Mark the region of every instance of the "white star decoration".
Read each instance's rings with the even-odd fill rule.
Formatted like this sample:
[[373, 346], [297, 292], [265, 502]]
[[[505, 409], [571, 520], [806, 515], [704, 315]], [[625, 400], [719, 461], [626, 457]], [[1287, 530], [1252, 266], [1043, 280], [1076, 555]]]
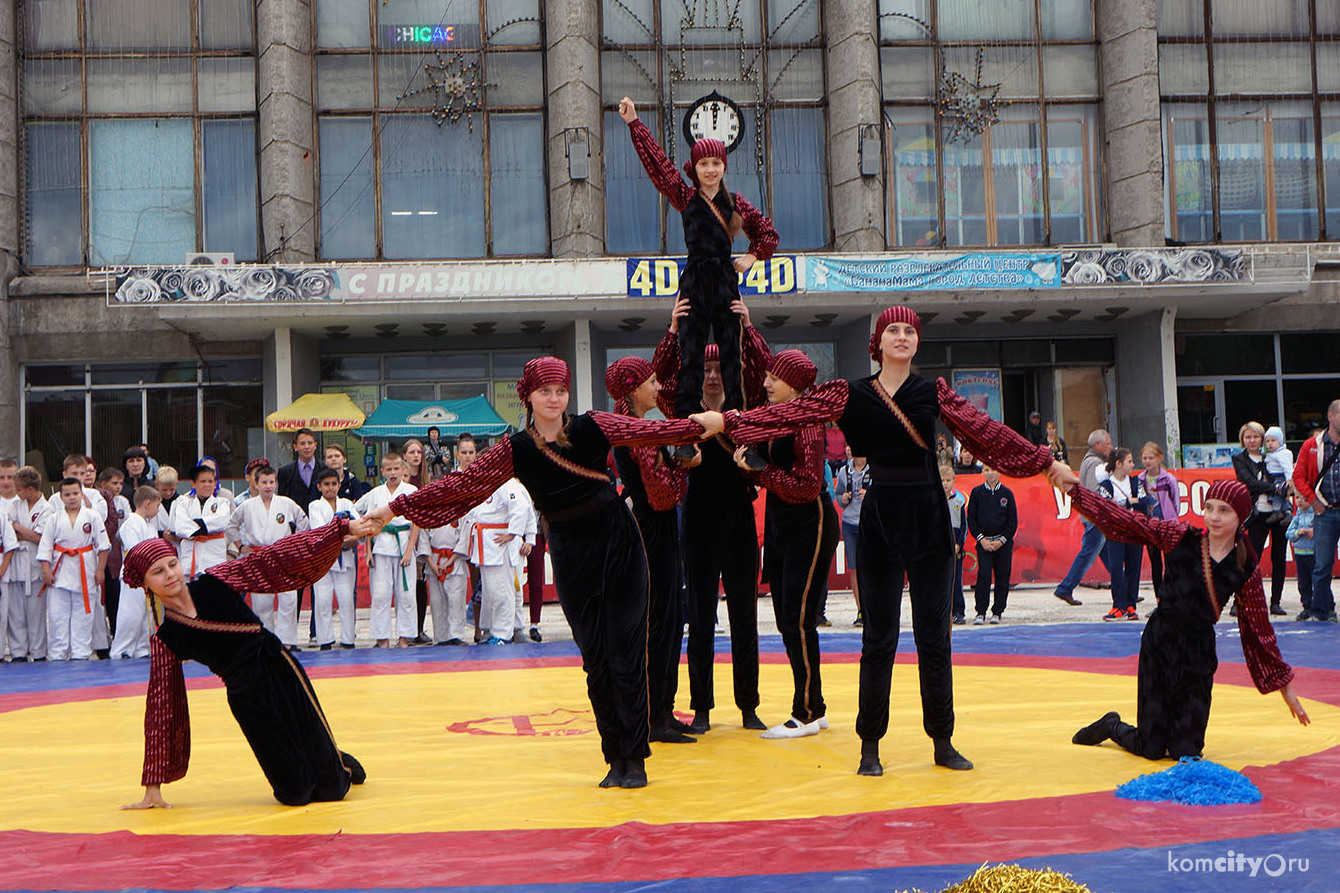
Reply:
[[982, 84], [982, 71], [984, 50], [978, 48], [975, 79], [971, 81], [958, 72], [941, 71], [942, 94], [939, 103], [940, 116], [948, 123], [951, 128], [946, 138], [949, 142], [969, 140], [999, 121], [1001, 102], [997, 99], [1002, 84]]

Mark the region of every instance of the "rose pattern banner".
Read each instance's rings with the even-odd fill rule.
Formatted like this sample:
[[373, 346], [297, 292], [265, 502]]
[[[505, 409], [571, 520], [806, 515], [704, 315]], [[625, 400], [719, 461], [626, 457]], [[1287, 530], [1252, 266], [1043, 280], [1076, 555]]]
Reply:
[[1250, 281], [1250, 258], [1244, 251], [1194, 248], [1103, 251], [1098, 249], [1063, 252], [1061, 258], [1063, 283], [1069, 285], [1103, 285], [1121, 283], [1144, 284]]
[[115, 302], [124, 304], [233, 301], [278, 302], [311, 301], [327, 298], [339, 287], [339, 272], [332, 268], [286, 268], [274, 266], [200, 266], [176, 268], [134, 268], [121, 271], [116, 278]]

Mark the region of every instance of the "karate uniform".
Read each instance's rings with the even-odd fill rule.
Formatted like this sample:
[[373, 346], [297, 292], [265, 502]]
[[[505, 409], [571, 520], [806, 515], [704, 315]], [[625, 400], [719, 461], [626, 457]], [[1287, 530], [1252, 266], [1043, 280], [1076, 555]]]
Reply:
[[[316, 620], [316, 638], [319, 645], [333, 644], [335, 640], [333, 628], [333, 608], [337, 602], [340, 619], [340, 643], [352, 646], [355, 642], [356, 619], [357, 543], [350, 547], [342, 547], [338, 557], [328, 573], [313, 585], [314, 609]], [[324, 498], [312, 501], [308, 508], [309, 526], [317, 529], [333, 520], [336, 513], [342, 511], [358, 517], [352, 501], [338, 496], [334, 509]]]
[[[178, 555], [188, 581], [194, 580], [211, 567], [227, 560], [227, 530], [232, 511], [232, 500], [219, 496], [209, 496], [203, 502], [191, 492], [176, 499], [170, 512], [168, 530], [182, 539], [178, 544]], [[198, 521], [203, 521], [206, 532], [201, 533]]]
[[[371, 632], [375, 640], [389, 640], [392, 636], [391, 611], [394, 604], [396, 618], [396, 635], [411, 640], [418, 636], [415, 585], [417, 571], [412, 560], [406, 568], [400, 565], [401, 558], [408, 552], [411, 524], [399, 516], [392, 519], [373, 540], [371, 553], [374, 560], [369, 573], [372, 605], [371, 618]], [[392, 495], [385, 484], [376, 487], [357, 501], [355, 508], [361, 516], [390, 503], [393, 498], [414, 493], [418, 488], [402, 481]]]
[[[93, 614], [91, 627], [92, 631], [92, 646], [94, 650], [101, 651], [109, 648], [110, 640], [105, 602], [106, 594], [103, 588], [103, 580], [98, 580], [101, 596], [91, 604]], [[96, 488], [82, 487], [86, 507], [93, 509], [106, 526], [109, 508], [103, 493]], [[49, 498], [48, 503], [53, 512], [63, 512], [64, 508], [58, 488]]]
[[93, 605], [101, 600], [101, 581], [97, 573], [98, 553], [108, 551], [110, 547], [102, 520], [94, 509], [85, 506], [80, 508], [72, 521], [64, 507], [49, 518], [43, 530], [37, 553], [37, 560], [50, 562], [54, 576], [53, 584], [45, 589], [44, 596], [47, 600], [49, 657], [54, 660], [87, 660], [93, 651], [93, 627], [96, 616]]
[[[481, 584], [480, 626], [487, 629], [490, 636], [509, 641], [513, 636], [520, 586], [518, 571], [520, 542], [526, 534], [528, 513], [534, 513], [529, 495], [519, 482], [513, 479], [506, 482], [481, 503], [466, 514], [462, 526], [468, 526], [466, 552], [471, 563], [479, 568]], [[496, 543], [494, 537], [503, 533], [512, 534], [515, 539], [505, 543]]]
[[521, 553], [523, 543], [535, 547], [538, 534], [538, 516], [528, 492], [521, 486], [520, 491], [525, 497], [526, 518], [524, 536], [511, 540], [511, 559], [517, 571], [518, 584], [515, 599], [514, 635], [524, 629], [527, 619], [524, 592], [529, 570], [529, 563]]
[[464, 553], [466, 545], [461, 526], [454, 523], [429, 530], [421, 534], [420, 549], [427, 557], [427, 581], [434, 639], [438, 645], [452, 639], [467, 641], [465, 620], [469, 578], [468, 566]]
[[7, 637], [11, 659], [39, 659], [47, 657], [47, 615], [45, 594], [39, 598], [42, 586], [41, 566], [36, 560], [38, 544], [18, 539], [12, 525], [16, 522], [41, 534], [51, 515], [49, 503], [40, 499], [31, 506], [18, 497], [6, 507], [3, 526], [3, 549], [13, 555], [1, 584], [8, 599], [8, 612], [6, 616]]
[[[129, 587], [123, 583], [116, 616], [116, 631], [111, 644], [111, 656], [115, 658], [144, 658], [149, 656], [151, 631], [146, 597], [143, 589]], [[124, 555], [140, 542], [158, 537], [154, 523], [133, 512], [121, 524], [118, 533]]]
[[[228, 529], [236, 532], [230, 538], [246, 547], [257, 548], [273, 544], [294, 532], [309, 529], [307, 516], [297, 504], [287, 497], [274, 495], [267, 506], [262, 496], [257, 496], [247, 500], [233, 511]], [[296, 589], [276, 593], [251, 593], [251, 606], [264, 626], [273, 632], [285, 645], [298, 646], [297, 618], [298, 606]]]

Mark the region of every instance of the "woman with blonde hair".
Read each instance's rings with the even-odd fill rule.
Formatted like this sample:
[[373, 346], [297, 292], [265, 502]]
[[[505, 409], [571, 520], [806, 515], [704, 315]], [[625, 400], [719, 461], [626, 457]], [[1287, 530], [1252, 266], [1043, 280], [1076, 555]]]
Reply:
[[[1150, 517], [1172, 521], [1178, 520], [1179, 492], [1177, 479], [1164, 465], [1165, 454], [1157, 443], [1149, 441], [1141, 448], [1139, 457], [1144, 469], [1140, 476], [1145, 489], [1150, 498]], [[1163, 569], [1163, 552], [1151, 546], [1146, 549], [1149, 558], [1155, 598], [1161, 597]]]
[[1287, 521], [1272, 524], [1269, 517], [1273, 510], [1270, 498], [1275, 492], [1274, 484], [1266, 468], [1264, 449], [1266, 430], [1259, 422], [1249, 421], [1240, 427], [1239, 438], [1243, 449], [1232, 457], [1233, 467], [1239, 482], [1246, 486], [1251, 498], [1253, 511], [1246, 523], [1247, 536], [1258, 555], [1264, 555], [1265, 541], [1270, 538], [1271, 592], [1269, 611], [1273, 615], [1283, 615], [1287, 613], [1281, 604], [1286, 578]]

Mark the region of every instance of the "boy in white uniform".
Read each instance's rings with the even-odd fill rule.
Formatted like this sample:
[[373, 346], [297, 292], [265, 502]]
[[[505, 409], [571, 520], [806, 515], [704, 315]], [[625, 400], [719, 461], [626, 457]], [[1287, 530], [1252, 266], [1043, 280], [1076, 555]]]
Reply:
[[[110, 654], [114, 658], [144, 658], [149, 656], [151, 631], [146, 597], [143, 589], [130, 588], [123, 583], [117, 613], [117, 621]], [[157, 537], [156, 520], [162, 499], [155, 487], [143, 485], [135, 490], [135, 510], [122, 523], [118, 531], [124, 555], [140, 542]]]
[[[337, 602], [340, 618], [340, 642], [342, 649], [355, 647], [356, 611], [357, 549], [359, 538], [346, 535], [339, 557], [326, 575], [313, 586], [316, 621], [316, 637], [321, 651], [331, 650], [335, 640], [332, 617], [333, 607]], [[318, 528], [330, 523], [339, 512], [347, 513], [353, 518], [358, 518], [353, 502], [338, 495], [342, 475], [335, 469], [327, 467], [316, 473], [315, 481], [322, 498], [310, 502], [308, 509], [309, 526]]]
[[[0, 525], [8, 525], [7, 519], [17, 498], [14, 477], [18, 467], [17, 462], [10, 458], [0, 458]], [[7, 587], [0, 585], [0, 659], [6, 654], [7, 639], [5, 632], [9, 611], [10, 595]], [[0, 558], [0, 579], [7, 569], [7, 559]]]
[[517, 482], [519, 493], [525, 497], [525, 506], [526, 514], [524, 535], [513, 540], [510, 544], [512, 546], [511, 559], [518, 572], [519, 585], [515, 597], [515, 611], [512, 641], [516, 643], [522, 642], [528, 616], [524, 603], [525, 580], [522, 573], [528, 569], [528, 557], [535, 544], [538, 531], [538, 515], [527, 490]]
[[42, 590], [42, 569], [36, 558], [38, 545], [52, 510], [40, 491], [41, 475], [35, 467], [24, 466], [15, 473], [17, 496], [9, 506], [3, 524], [4, 547], [6, 564], [2, 585], [10, 598], [6, 623], [9, 647], [12, 661], [45, 660], [47, 655], [47, 603]]
[[467, 555], [471, 563], [479, 567], [481, 583], [480, 626], [488, 630], [488, 636], [482, 644], [507, 644], [512, 640], [517, 597], [520, 590], [518, 563], [513, 561], [516, 550], [512, 540], [524, 538], [527, 525], [527, 507], [530, 503], [529, 495], [515, 478], [501, 486], [483, 502], [466, 514], [460, 526], [468, 531], [466, 542], [457, 544], [456, 551]]
[[[419, 529], [401, 517], [396, 515], [374, 539], [368, 554], [371, 602], [371, 624], [375, 647], [388, 647], [391, 633], [391, 609], [394, 602], [396, 617], [396, 628], [401, 646], [409, 646], [417, 635], [417, 609], [415, 593], [416, 572], [414, 565]], [[385, 483], [373, 489], [358, 500], [355, 507], [360, 516], [387, 505], [396, 497], [416, 492], [417, 488], [401, 480], [404, 469], [402, 457], [397, 452], [388, 452], [382, 459], [381, 468]]]
[[64, 478], [58, 488], [63, 508], [48, 519], [41, 536], [36, 559], [42, 563], [45, 595], [47, 599], [49, 656], [53, 660], [86, 660], [92, 655], [94, 613], [93, 604], [102, 598], [100, 586], [110, 546], [102, 521], [95, 510], [84, 505], [82, 485], [76, 478]]
[[179, 559], [188, 581], [193, 581], [210, 568], [227, 560], [227, 530], [232, 511], [232, 499], [213, 495], [216, 479], [214, 469], [205, 465], [197, 465], [192, 472], [193, 489], [175, 500], [170, 511], [168, 530], [179, 539], [177, 546]]
[[464, 646], [466, 631], [465, 623], [467, 594], [470, 579], [467, 560], [455, 550], [464, 547], [461, 524], [451, 524], [429, 530], [421, 538], [421, 546], [427, 557], [427, 583], [435, 643], [439, 645]]
[[[243, 556], [254, 549], [273, 544], [295, 532], [309, 529], [306, 513], [290, 498], [276, 494], [277, 473], [273, 467], [266, 465], [253, 471], [259, 495], [248, 499], [233, 510], [229, 526], [230, 540], [239, 543]], [[265, 627], [273, 632], [292, 651], [299, 650], [297, 626], [298, 608], [296, 589], [278, 593], [251, 593], [252, 608]]]
[[[105, 522], [108, 508], [103, 494], [92, 485], [91, 470], [86, 457], [72, 453], [63, 460], [63, 478], [72, 478], [80, 482], [83, 498], [83, 504], [94, 509], [101, 520]], [[63, 504], [58, 488], [49, 498], [48, 503], [53, 511], [62, 510]], [[87, 477], [90, 481], [86, 486], [84, 482]]]

